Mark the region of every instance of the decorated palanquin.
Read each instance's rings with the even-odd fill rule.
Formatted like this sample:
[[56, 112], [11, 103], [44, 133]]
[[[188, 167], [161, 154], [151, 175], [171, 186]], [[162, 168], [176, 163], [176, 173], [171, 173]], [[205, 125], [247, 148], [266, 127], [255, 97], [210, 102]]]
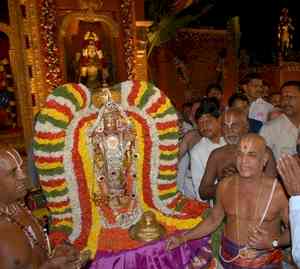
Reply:
[[[48, 97], [44, 107], [39, 114], [35, 128], [34, 151], [36, 164], [51, 215], [51, 238], [54, 245], [67, 238], [81, 250], [89, 250], [93, 253], [116, 253], [147, 248], [154, 247], [165, 248], [163, 240], [170, 234], [193, 227], [201, 221], [201, 215], [208, 205], [184, 197], [176, 188], [176, 175], [178, 144], [178, 129], [176, 112], [168, 98], [152, 84], [141, 81], [126, 81], [110, 89], [105, 89], [92, 95], [90, 90], [81, 84], [65, 84], [54, 90]], [[186, 244], [185, 248], [189, 247], [189, 259], [193, 256], [193, 247]], [[101, 264], [98, 268], [110, 268]], [[203, 242], [193, 246], [199, 248]], [[205, 238], [205, 248], [209, 240]], [[138, 266], [133, 268], [147, 268]]]

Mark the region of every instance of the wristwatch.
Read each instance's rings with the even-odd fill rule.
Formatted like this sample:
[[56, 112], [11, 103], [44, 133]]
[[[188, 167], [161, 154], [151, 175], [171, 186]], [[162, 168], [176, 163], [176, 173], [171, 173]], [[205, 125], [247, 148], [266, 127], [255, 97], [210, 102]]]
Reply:
[[272, 242], [272, 246], [273, 248], [277, 248], [279, 245], [279, 241], [277, 240], [273, 240]]

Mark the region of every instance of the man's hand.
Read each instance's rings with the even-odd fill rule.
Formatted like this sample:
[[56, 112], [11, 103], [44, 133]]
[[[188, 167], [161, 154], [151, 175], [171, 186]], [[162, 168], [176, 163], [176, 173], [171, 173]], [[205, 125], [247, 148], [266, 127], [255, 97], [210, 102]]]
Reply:
[[185, 242], [184, 237], [183, 235], [179, 235], [175, 236], [171, 236], [168, 240], [167, 238], [166, 245], [166, 249], [168, 250], [172, 250], [178, 247]]
[[80, 264], [81, 265], [79, 252], [74, 246], [67, 242], [63, 243], [63, 244], [59, 245], [54, 249], [52, 257], [48, 259], [46, 263], [43, 265], [41, 269], [75, 269], [80, 268]]
[[273, 239], [272, 239], [267, 231], [259, 227], [255, 227], [257, 228], [254, 228], [248, 239], [248, 243], [247, 245], [252, 248], [259, 250], [265, 250], [270, 249], [273, 247], [272, 244]]
[[277, 163], [277, 168], [283, 180], [285, 188], [289, 195], [293, 196], [298, 195], [300, 195], [300, 167], [299, 163], [295, 157], [285, 154], [281, 158]]
[[237, 170], [235, 166], [228, 166], [230, 167], [225, 167], [222, 171], [221, 177], [223, 180], [223, 178], [231, 176], [237, 173]]

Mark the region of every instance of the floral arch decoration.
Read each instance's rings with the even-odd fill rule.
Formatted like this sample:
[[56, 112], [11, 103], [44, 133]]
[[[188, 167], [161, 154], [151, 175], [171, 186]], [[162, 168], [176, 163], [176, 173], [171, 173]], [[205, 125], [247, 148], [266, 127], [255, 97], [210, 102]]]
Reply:
[[[55, 89], [48, 97], [44, 106], [39, 115], [35, 126], [34, 149], [35, 162], [39, 173], [42, 187], [47, 199], [49, 209], [51, 213], [51, 238], [54, 244], [64, 239], [68, 239], [81, 250], [88, 249], [95, 253], [99, 247], [99, 238], [105, 234], [101, 222], [101, 216], [91, 197], [94, 179], [92, 159], [88, 133], [96, 120], [99, 110], [92, 105], [90, 90], [81, 84], [65, 84]], [[201, 214], [207, 206], [186, 198], [176, 189], [176, 177], [178, 145], [178, 129], [176, 112], [166, 95], [152, 84], [144, 81], [126, 81], [112, 87], [121, 93], [121, 105], [125, 111], [136, 131], [138, 156], [136, 160], [137, 174], [136, 181], [140, 203], [143, 211], [151, 210], [155, 213], [157, 220], [171, 231], [192, 228], [201, 221]], [[124, 243], [120, 248], [129, 246]]]

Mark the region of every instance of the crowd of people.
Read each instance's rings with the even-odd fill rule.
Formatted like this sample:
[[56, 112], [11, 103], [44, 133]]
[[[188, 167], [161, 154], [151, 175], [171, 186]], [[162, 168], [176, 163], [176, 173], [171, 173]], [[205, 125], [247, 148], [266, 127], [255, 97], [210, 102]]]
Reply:
[[[182, 113], [178, 113], [181, 133], [178, 161], [177, 186], [184, 195], [211, 205], [211, 211], [207, 218], [193, 229], [170, 237], [166, 244], [167, 250], [171, 250], [190, 240], [201, 238], [214, 232], [224, 222], [219, 253], [220, 264], [224, 269], [259, 268], [265, 269], [278, 268], [295, 268], [300, 265], [300, 179], [300, 138], [299, 134], [300, 114], [300, 81], [286, 81], [277, 93], [268, 93], [269, 87], [258, 74], [249, 74], [240, 84], [240, 89], [229, 98], [227, 106], [223, 102], [223, 91], [219, 85], [213, 84], [207, 88], [206, 97], [183, 105]], [[26, 268], [55, 269], [81, 268], [83, 261], [78, 251], [68, 241], [52, 249], [47, 235], [21, 201], [26, 193], [22, 158], [16, 150], [1, 144], [0, 151], [0, 250], [0, 268], [11, 269]], [[283, 251], [288, 254], [290, 246], [293, 260], [284, 259]]]
[[[227, 107], [223, 102], [223, 92], [221, 87], [216, 85], [210, 85], [207, 89], [205, 97], [192, 103], [187, 103], [183, 105], [181, 121], [181, 137], [177, 179], [178, 187], [185, 195], [200, 201], [209, 202], [212, 207], [212, 212], [207, 219], [195, 228], [176, 237], [172, 237], [168, 242], [168, 246], [171, 250], [186, 241], [205, 236], [214, 232], [221, 223], [225, 223], [219, 255], [223, 268], [295, 268], [296, 263], [299, 267], [299, 231], [297, 227], [297, 217], [299, 220], [299, 185], [296, 172], [300, 172], [300, 138], [299, 134], [300, 114], [300, 81], [286, 81], [279, 90], [271, 93], [269, 84], [265, 82], [257, 73], [248, 74], [241, 82], [239, 90], [229, 97]], [[290, 251], [288, 246], [292, 246], [293, 262], [287, 258]], [[284, 258], [282, 253], [280, 249], [284, 249]]]

